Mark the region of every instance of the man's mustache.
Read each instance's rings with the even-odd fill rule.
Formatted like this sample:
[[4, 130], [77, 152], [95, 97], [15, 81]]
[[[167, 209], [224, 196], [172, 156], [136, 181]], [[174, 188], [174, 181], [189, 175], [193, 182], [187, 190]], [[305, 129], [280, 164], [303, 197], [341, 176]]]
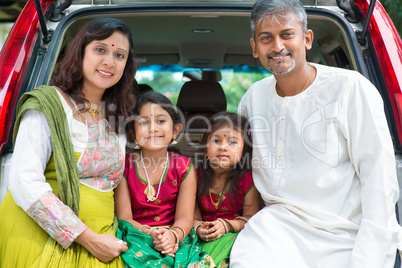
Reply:
[[283, 50], [279, 52], [275, 52], [268, 54], [267, 55], [268, 60], [271, 57], [278, 57], [285, 56], [289, 55], [292, 56], [292, 52], [291, 51]]

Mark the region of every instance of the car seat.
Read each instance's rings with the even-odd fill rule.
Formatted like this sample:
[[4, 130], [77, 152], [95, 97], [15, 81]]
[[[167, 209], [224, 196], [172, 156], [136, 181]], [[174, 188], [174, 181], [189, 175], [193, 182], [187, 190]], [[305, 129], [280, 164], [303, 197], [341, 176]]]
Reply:
[[210, 128], [209, 119], [215, 114], [222, 111], [226, 111], [227, 103], [225, 94], [219, 82], [206, 80], [195, 80], [184, 83], [179, 94], [177, 104], [178, 111], [182, 119], [183, 126], [182, 135], [179, 137], [177, 146], [182, 154], [188, 157], [195, 159], [197, 153], [202, 149], [199, 144], [203, 134], [206, 130]]

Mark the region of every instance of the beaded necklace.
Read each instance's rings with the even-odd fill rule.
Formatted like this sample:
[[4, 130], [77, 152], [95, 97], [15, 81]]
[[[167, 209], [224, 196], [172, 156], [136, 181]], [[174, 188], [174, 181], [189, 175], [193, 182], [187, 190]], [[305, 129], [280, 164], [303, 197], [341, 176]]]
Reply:
[[160, 179], [158, 191], [155, 198], [155, 190], [154, 186], [150, 184], [150, 181], [148, 176], [147, 169], [144, 163], [143, 157], [142, 150], [141, 151], [140, 157], [141, 155], [141, 160], [145, 173], [147, 181], [147, 186], [144, 192], [146, 194], [147, 198], [147, 202], [151, 201], [152, 202], [154, 201], [158, 198], [160, 191], [162, 185], [161, 184], [163, 178], [166, 170], [168, 158], [168, 151], [166, 154], [166, 160], [162, 174]]

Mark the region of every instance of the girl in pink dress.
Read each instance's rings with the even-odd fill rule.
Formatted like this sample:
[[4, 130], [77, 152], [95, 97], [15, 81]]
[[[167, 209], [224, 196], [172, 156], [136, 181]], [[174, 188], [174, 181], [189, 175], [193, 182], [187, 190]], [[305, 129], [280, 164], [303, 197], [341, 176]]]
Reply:
[[247, 121], [244, 117], [234, 113], [222, 112], [212, 117], [210, 130], [205, 133], [201, 142], [204, 147], [204, 158], [203, 165], [198, 172], [199, 177], [195, 215], [194, 228], [199, 238], [205, 242], [202, 249], [213, 257], [217, 267], [228, 267], [230, 251], [238, 232], [243, 229], [249, 218], [259, 210], [259, 194], [254, 186], [251, 171], [251, 141], [248, 134]]
[[128, 251], [121, 255], [127, 267], [196, 267], [200, 265], [204, 267], [215, 267], [209, 255], [201, 252], [201, 247], [192, 228], [193, 224], [197, 180], [192, 161], [188, 158], [168, 150], [168, 145], [174, 142], [182, 127], [178, 115], [169, 100], [164, 95], [150, 91], [143, 94], [139, 99], [134, 113], [136, 117], [132, 124], [128, 126], [128, 141], [133, 141], [134, 152], [126, 154], [124, 178], [115, 192], [116, 212], [119, 223], [117, 236], [127, 243]]

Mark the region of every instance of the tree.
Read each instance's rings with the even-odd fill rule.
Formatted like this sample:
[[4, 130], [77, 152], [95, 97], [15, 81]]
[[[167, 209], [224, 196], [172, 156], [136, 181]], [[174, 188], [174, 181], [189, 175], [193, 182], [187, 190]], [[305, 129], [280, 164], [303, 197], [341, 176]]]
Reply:
[[400, 36], [402, 36], [402, 0], [382, 0], [381, 2], [387, 12], [391, 18]]

